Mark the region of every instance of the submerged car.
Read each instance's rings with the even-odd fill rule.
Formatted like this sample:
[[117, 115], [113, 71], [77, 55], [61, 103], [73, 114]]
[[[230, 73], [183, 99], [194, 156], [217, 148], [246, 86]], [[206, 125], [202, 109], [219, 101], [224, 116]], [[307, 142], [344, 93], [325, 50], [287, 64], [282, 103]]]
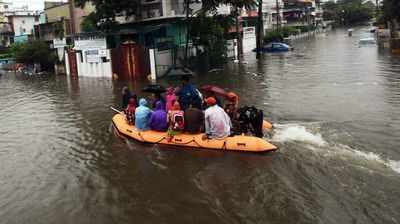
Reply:
[[[261, 50], [263, 52], [286, 52], [292, 50], [294, 48], [284, 43], [278, 42], [273, 42], [263, 46]], [[256, 51], [257, 51], [257, 49], [253, 50]]]

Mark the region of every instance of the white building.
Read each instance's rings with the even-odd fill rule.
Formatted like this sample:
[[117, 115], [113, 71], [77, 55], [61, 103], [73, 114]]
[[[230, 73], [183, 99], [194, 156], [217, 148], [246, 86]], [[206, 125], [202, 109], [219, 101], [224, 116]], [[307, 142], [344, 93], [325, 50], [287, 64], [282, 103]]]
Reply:
[[0, 0], [0, 15], [2, 15], [6, 12], [10, 11], [11, 7], [12, 7], [12, 3], [8, 2], [4, 2], [3, 0]]
[[[283, 14], [284, 4], [282, 0], [263, 0], [263, 7], [264, 19], [263, 17], [264, 25], [264, 29], [266, 30], [270, 30], [277, 26], [277, 19], [279, 19], [281, 25], [286, 23], [286, 22], [283, 17]], [[279, 12], [279, 18], [277, 15], [278, 10]]]
[[6, 21], [10, 24], [14, 33], [14, 41], [17, 42], [25, 41], [27, 40], [29, 36], [34, 34], [34, 25], [37, 25], [39, 22], [39, 13], [36, 11], [28, 10], [28, 6], [24, 6], [24, 7], [12, 9], [6, 12], [4, 12], [4, 16], [6, 17]]

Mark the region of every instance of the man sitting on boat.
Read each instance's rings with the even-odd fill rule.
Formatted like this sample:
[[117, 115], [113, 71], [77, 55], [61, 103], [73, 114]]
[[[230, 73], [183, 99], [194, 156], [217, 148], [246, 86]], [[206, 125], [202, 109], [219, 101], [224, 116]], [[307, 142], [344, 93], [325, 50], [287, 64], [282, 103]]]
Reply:
[[210, 97], [206, 99], [206, 102], [209, 107], [205, 110], [205, 127], [206, 135], [202, 138], [223, 138], [228, 137], [231, 133], [231, 121], [229, 117], [225, 111], [220, 107], [218, 106], [216, 101], [214, 97]]

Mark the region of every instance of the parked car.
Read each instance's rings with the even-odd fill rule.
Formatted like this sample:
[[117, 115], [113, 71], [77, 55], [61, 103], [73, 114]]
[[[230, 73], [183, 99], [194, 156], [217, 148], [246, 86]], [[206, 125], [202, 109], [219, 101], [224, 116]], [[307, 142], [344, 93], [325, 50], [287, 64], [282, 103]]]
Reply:
[[[286, 52], [294, 49], [290, 46], [284, 43], [278, 42], [273, 42], [266, 45], [265, 44], [261, 50], [263, 52]], [[257, 51], [257, 49], [254, 49], [254, 51]]]

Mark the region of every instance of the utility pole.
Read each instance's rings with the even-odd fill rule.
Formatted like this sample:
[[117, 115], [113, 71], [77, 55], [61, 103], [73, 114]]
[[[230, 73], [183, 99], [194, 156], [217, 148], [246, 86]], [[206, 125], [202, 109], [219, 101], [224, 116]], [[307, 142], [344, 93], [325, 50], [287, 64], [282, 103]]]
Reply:
[[280, 18], [280, 9], [279, 0], [276, 0], [276, 22], [277, 30], [279, 30], [281, 25]]
[[256, 46], [257, 53], [256, 58], [258, 59], [261, 55], [261, 49], [263, 45], [263, 38], [264, 34], [263, 23], [263, 13], [262, 9], [263, 5], [263, 0], [259, 0], [258, 3], [258, 16], [257, 21]]
[[239, 21], [241, 12], [238, 6], [234, 6], [235, 8], [236, 24], [235, 23], [236, 29], [237, 47], [237, 58], [240, 62], [241, 59], [241, 55], [243, 54], [242, 42], [242, 38], [241, 34]]
[[69, 3], [69, 11], [71, 19], [70, 20], [70, 26], [71, 32], [74, 36], [76, 34], [75, 25], [75, 12], [74, 10], [75, 6], [75, 2], [74, 0], [70, 0]]
[[189, 38], [189, 16], [190, 4], [190, 0], [185, 0], [186, 19], [185, 21], [186, 29], [186, 38], [185, 55], [185, 64], [187, 67], [188, 63], [188, 54]]

